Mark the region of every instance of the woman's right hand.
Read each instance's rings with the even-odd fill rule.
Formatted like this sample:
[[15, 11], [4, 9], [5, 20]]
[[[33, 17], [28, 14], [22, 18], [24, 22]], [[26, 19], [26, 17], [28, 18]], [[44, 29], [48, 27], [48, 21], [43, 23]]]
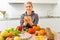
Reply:
[[28, 21], [28, 16], [25, 16], [24, 19], [24, 21]]
[[25, 27], [27, 24], [27, 22], [25, 20], [23, 24]]
[[27, 20], [25, 18], [23, 19], [24, 21], [23, 25], [26, 26], [27, 24]]
[[27, 25], [28, 22], [30, 25], [33, 25], [31, 18], [31, 16], [25, 16], [24, 19], [24, 25]]

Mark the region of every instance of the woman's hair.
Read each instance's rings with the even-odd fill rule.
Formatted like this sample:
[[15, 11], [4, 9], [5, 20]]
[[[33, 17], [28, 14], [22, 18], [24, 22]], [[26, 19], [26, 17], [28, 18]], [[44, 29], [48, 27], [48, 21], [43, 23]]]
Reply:
[[27, 4], [31, 4], [32, 7], [33, 5], [33, 3], [29, 1], [24, 3]]

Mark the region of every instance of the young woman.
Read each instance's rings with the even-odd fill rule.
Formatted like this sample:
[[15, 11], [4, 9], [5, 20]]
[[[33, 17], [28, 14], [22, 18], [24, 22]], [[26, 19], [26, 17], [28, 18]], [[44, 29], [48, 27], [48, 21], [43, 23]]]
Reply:
[[34, 25], [37, 25], [38, 23], [38, 19], [39, 21], [38, 16], [33, 10], [33, 6], [32, 2], [27, 2], [26, 4], [25, 2], [25, 6], [26, 12], [25, 13], [21, 15], [21, 18], [20, 23], [22, 27], [23, 25], [23, 28], [30, 28]]

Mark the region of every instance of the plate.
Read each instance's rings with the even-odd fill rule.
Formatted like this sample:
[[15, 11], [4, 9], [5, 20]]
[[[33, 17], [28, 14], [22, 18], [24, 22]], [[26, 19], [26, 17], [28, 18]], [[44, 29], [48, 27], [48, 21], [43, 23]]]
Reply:
[[32, 35], [27, 32], [23, 32], [25, 33], [20, 34], [20, 38], [23, 40], [26, 40], [32, 37]]

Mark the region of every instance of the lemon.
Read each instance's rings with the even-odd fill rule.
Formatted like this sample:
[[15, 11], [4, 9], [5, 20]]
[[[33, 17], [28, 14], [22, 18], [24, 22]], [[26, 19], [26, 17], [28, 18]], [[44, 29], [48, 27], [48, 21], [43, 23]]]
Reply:
[[4, 37], [7, 37], [8, 36], [8, 32], [5, 30], [3, 31], [2, 31], [0, 35]]

